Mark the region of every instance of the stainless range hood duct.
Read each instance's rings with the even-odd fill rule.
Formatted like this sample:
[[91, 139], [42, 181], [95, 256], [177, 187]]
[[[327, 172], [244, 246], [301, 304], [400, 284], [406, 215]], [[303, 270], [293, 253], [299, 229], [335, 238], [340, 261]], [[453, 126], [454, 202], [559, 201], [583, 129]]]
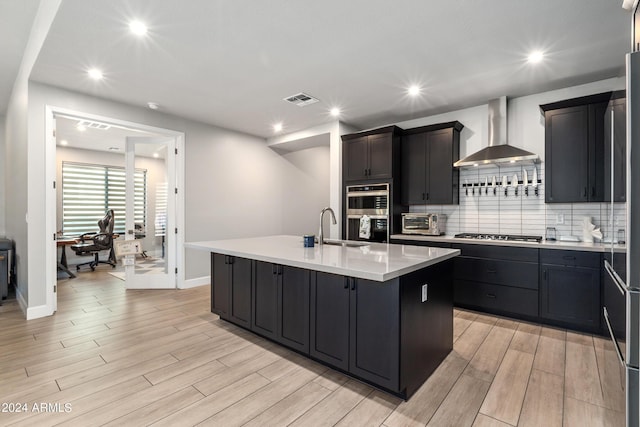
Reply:
[[456, 167], [482, 166], [506, 163], [537, 162], [539, 158], [538, 155], [519, 148], [508, 145], [507, 140], [507, 113], [506, 96], [501, 97], [488, 102], [488, 120], [489, 146], [464, 158], [459, 160], [452, 165]]

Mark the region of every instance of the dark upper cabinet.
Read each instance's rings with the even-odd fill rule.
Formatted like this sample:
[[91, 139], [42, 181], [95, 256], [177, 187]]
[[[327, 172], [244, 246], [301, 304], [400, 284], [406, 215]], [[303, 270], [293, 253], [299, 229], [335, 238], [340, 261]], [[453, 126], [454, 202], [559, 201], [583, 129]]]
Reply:
[[343, 173], [345, 181], [358, 181], [374, 179], [392, 179], [399, 162], [400, 148], [400, 135], [401, 129], [395, 126], [390, 126], [381, 129], [342, 136], [343, 146]]
[[255, 261], [255, 276], [253, 294], [253, 316], [251, 329], [260, 334], [302, 352], [309, 352], [309, 309], [310, 271], [302, 269], [257, 261]]
[[[605, 182], [604, 187], [605, 201], [626, 202], [626, 98], [622, 97], [618, 97], [610, 101], [607, 107], [604, 119], [604, 136], [605, 140], [604, 149], [604, 176]], [[613, 197], [611, 193], [611, 186], [613, 180]], [[613, 140], [612, 137], [612, 128], [613, 130]], [[615, 93], [619, 96], [621, 93]]]
[[402, 201], [403, 205], [426, 204], [457, 204], [459, 200], [458, 185], [459, 170], [453, 167], [453, 163], [459, 159], [459, 138], [463, 125], [457, 121], [406, 130], [402, 139], [402, 159], [401, 164], [402, 186]]
[[607, 125], [605, 118], [612, 92], [567, 100], [539, 106], [545, 115], [545, 172], [546, 176], [545, 203], [600, 202], [606, 200], [606, 175], [610, 168], [605, 166], [607, 161], [606, 144]]
[[252, 275], [251, 260], [230, 256], [218, 254], [212, 254], [212, 312], [216, 313], [222, 318], [233, 321], [235, 323], [248, 328], [251, 323], [251, 293]]
[[592, 332], [600, 332], [600, 309], [601, 257], [599, 253], [558, 250], [540, 250], [540, 268], [541, 272], [540, 291], [540, 318], [553, 321], [561, 325]]

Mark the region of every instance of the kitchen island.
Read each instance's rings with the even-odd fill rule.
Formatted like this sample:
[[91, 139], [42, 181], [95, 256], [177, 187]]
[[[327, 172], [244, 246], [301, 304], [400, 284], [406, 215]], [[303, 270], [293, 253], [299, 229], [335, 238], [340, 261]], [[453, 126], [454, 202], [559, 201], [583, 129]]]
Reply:
[[187, 243], [186, 247], [211, 252], [211, 310], [223, 319], [245, 328], [316, 360], [403, 398], [408, 399], [431, 374], [453, 348], [453, 257], [459, 255], [460, 250], [389, 244], [333, 241], [320, 246], [305, 249], [301, 236], [270, 236], [266, 237]]

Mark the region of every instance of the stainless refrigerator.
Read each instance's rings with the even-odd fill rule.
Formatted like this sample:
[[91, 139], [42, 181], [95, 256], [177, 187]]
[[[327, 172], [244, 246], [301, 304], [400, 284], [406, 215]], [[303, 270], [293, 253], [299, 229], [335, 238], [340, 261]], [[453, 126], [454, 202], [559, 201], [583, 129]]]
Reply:
[[[625, 135], [616, 135], [615, 131], [621, 128], [614, 126], [622, 111], [613, 108], [608, 111], [610, 123], [607, 128], [611, 132], [607, 139], [610, 143], [611, 175], [611, 196], [610, 227], [611, 245], [610, 250], [605, 257], [605, 285], [603, 293], [605, 304], [603, 315], [619, 358], [626, 400], [626, 426], [631, 427], [640, 426], [640, 223], [640, 33], [636, 20], [640, 20], [636, 2], [632, 24], [632, 52], [626, 55], [626, 128]], [[626, 181], [626, 232], [619, 233], [614, 226], [614, 219], [616, 206], [615, 185], [620, 185]], [[615, 159], [621, 152], [626, 158], [626, 162], [616, 164]], [[627, 180], [615, 179], [615, 174], [621, 175]], [[621, 137], [623, 142], [616, 147], [616, 143]]]

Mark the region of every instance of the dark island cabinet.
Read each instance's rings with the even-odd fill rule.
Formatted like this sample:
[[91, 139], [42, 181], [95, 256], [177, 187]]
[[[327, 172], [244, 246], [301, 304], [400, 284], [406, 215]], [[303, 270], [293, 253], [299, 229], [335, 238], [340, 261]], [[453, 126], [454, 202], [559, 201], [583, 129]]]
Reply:
[[453, 163], [459, 159], [459, 138], [463, 125], [457, 121], [448, 123], [427, 126], [406, 130], [402, 138], [402, 159], [401, 163], [402, 177], [402, 201], [403, 205], [428, 204], [457, 204], [459, 200], [458, 185], [459, 170], [453, 167]]
[[541, 250], [540, 259], [541, 282], [540, 289], [540, 317], [558, 325], [591, 332], [600, 332], [601, 257], [599, 253], [558, 250]]
[[379, 283], [361, 279], [349, 278], [328, 273], [317, 272], [311, 288], [311, 342], [310, 355], [360, 377], [394, 391], [398, 391], [399, 369], [398, 363], [399, 327], [398, 281], [383, 286]]
[[[626, 202], [626, 98], [620, 96], [624, 96], [624, 91], [614, 93], [614, 96], [620, 97], [612, 99], [609, 103], [605, 114], [604, 123], [605, 146], [604, 153], [604, 175], [605, 180], [604, 189], [606, 202]], [[612, 182], [614, 190], [613, 195], [611, 193], [611, 186]]]
[[309, 346], [309, 306], [310, 272], [302, 269], [263, 262], [255, 261], [255, 278], [253, 286], [253, 312], [251, 329], [255, 332], [302, 352], [308, 352]]
[[212, 294], [212, 311], [224, 319], [230, 320], [237, 324], [249, 328], [251, 324], [251, 315], [252, 275], [251, 260], [231, 256], [216, 254], [212, 254], [212, 275], [213, 279]]
[[391, 179], [399, 161], [400, 149], [400, 127], [390, 126], [380, 129], [342, 136], [343, 144], [343, 172], [345, 181], [358, 181], [378, 179]]
[[[611, 173], [610, 111], [616, 111], [618, 117], [614, 125], [617, 136], [614, 144], [616, 149], [614, 171], [616, 181], [622, 181], [624, 172], [623, 163], [624, 119], [624, 101], [613, 100], [619, 93], [607, 92], [600, 94], [571, 99], [540, 106], [545, 118], [545, 203], [597, 202], [605, 201], [609, 196], [607, 186], [610, 182], [607, 176]], [[619, 197], [625, 192], [621, 182], [621, 192], [616, 195], [616, 201], [625, 201]]]

